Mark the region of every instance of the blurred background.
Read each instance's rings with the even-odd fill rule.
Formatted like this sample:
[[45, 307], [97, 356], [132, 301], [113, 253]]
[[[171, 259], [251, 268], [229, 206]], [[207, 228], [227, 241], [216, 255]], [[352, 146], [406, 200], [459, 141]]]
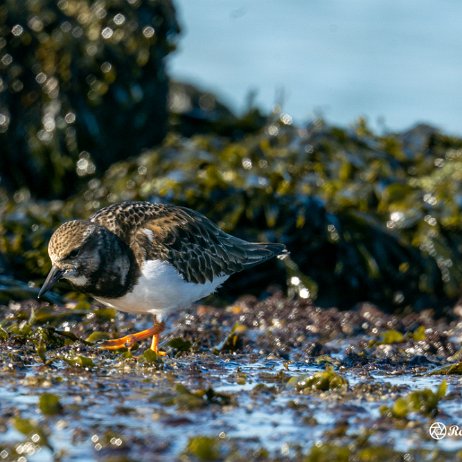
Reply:
[[444, 0], [436, 5], [434, 1], [400, 0], [372, 2], [356, 0], [346, 2], [339, 0], [294, 0], [287, 2], [272, 0], [239, 1], [233, 0], [199, 0], [194, 2], [177, 0], [177, 7], [184, 34], [177, 53], [170, 60], [169, 68], [173, 78], [194, 82], [217, 92], [233, 109], [242, 111], [247, 103], [249, 93], [254, 93], [256, 105], [269, 112], [277, 103], [299, 123], [320, 114], [332, 123], [346, 125], [359, 116], [364, 116], [375, 129], [403, 130], [419, 122], [431, 123], [449, 132], [461, 134], [462, 121], [461, 117], [462, 95], [459, 90], [462, 74], [460, 19], [462, 15], [462, 4], [454, 0]]
[[36, 290], [50, 266], [45, 247], [54, 228], [68, 218], [86, 217], [108, 203], [128, 199], [166, 202], [189, 206], [207, 215], [227, 231], [246, 239], [284, 242], [292, 253], [285, 266], [272, 262], [255, 272], [236, 276], [220, 293], [228, 301], [243, 293], [265, 294], [280, 289], [290, 296], [314, 299], [318, 305], [351, 308], [364, 299], [391, 310], [453, 307], [460, 295], [462, 280], [462, 143], [459, 127], [461, 60], [457, 54], [462, 40], [456, 26], [462, 7], [456, 1], [424, 2], [254, 1], [82, 0], [4, 0], [0, 5], [0, 291], [6, 302], [23, 286], [27, 297]]

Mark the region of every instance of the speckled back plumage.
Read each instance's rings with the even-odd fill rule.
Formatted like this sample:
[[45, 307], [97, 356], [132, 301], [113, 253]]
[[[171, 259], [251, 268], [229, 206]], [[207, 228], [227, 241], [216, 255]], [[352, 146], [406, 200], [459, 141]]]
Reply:
[[204, 216], [190, 209], [178, 206], [127, 201], [104, 208], [93, 215], [89, 221], [105, 227], [129, 245], [140, 267], [147, 260], [164, 260], [172, 264], [187, 282], [204, 283], [220, 276], [229, 275], [256, 265], [276, 256], [286, 253], [284, 244], [250, 243], [225, 233]]

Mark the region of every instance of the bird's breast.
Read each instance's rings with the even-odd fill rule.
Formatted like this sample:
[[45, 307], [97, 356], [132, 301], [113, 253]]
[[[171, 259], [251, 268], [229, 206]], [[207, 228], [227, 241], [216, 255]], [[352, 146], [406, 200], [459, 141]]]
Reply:
[[188, 306], [214, 292], [229, 276], [216, 277], [213, 281], [200, 284], [186, 281], [173, 265], [166, 261], [158, 260], [151, 260], [145, 262], [134, 285], [127, 293], [118, 298], [94, 297], [100, 301], [121, 311], [159, 314]]

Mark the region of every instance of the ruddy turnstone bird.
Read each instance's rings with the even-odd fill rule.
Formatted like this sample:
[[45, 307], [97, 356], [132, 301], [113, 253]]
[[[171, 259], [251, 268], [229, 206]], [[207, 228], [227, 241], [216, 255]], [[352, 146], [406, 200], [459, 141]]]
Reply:
[[184, 207], [144, 202], [127, 201], [111, 205], [98, 211], [87, 220], [75, 220], [64, 223], [55, 231], [49, 242], [48, 251], [52, 263], [52, 267], [39, 293], [39, 297], [46, 293], [59, 279], [67, 279], [72, 285], [103, 303], [118, 310], [136, 313], [149, 313], [154, 315], [154, 325], [149, 329], [120, 338], [106, 341], [100, 347], [112, 350], [130, 346], [137, 342], [152, 336], [151, 350], [163, 355], [158, 349], [160, 334], [165, 328], [161, 318], [162, 314], [186, 307], [212, 293], [234, 273], [247, 269], [275, 257], [283, 258], [287, 253], [284, 245], [276, 243], [251, 243], [225, 233], [202, 214]]

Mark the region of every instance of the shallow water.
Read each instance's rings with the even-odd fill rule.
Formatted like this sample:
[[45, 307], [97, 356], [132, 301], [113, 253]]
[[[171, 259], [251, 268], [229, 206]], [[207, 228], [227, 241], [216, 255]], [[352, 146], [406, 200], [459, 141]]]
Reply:
[[[312, 364], [295, 363], [286, 368], [283, 360], [260, 360], [250, 363], [245, 355], [215, 360], [212, 367], [207, 360], [207, 368], [184, 381], [193, 388], [203, 381], [216, 391], [236, 395], [238, 404], [224, 409], [208, 409], [179, 411], [150, 401], [151, 396], [166, 388], [165, 380], [156, 372], [153, 381], [152, 371], [131, 370], [123, 372], [106, 370], [104, 374], [72, 372], [61, 383], [37, 388], [27, 382], [34, 377], [44, 378], [39, 365], [29, 366], [24, 377], [15, 383], [0, 387], [2, 415], [11, 405], [23, 416], [40, 419], [37, 409], [37, 394], [50, 389], [60, 397], [66, 412], [58, 418], [46, 421], [51, 431], [49, 440], [55, 451], [66, 453], [66, 460], [81, 461], [98, 459], [98, 453], [105, 450], [115, 451], [119, 440], [124, 441], [128, 437], [154, 437], [162, 453], [156, 456], [168, 460], [184, 448], [189, 438], [202, 433], [236, 441], [246, 448], [263, 446], [275, 455], [294, 456], [293, 447], [308, 447], [323, 440], [325, 432], [332, 429], [339, 418], [349, 418], [354, 431], [365, 430], [368, 421], [379, 418], [378, 405], [393, 403], [387, 396], [378, 402], [367, 402], [360, 396], [348, 400], [347, 404], [319, 396], [301, 395], [283, 387], [281, 392], [264, 397], [252, 395], [251, 391], [258, 383], [270, 386], [275, 382], [262, 379], [260, 374], [284, 371], [291, 376], [317, 372], [322, 368]], [[417, 447], [431, 449], [436, 446], [450, 451], [462, 449], [462, 439], [445, 439], [439, 442], [423, 441], [410, 430], [390, 430], [383, 436], [379, 431], [375, 436], [377, 443], [392, 440], [396, 449], [405, 452]], [[435, 388], [442, 382], [440, 378], [415, 376], [411, 374], [394, 375], [372, 374], [373, 381], [395, 385], [406, 391], [428, 387]], [[52, 459], [52, 451], [42, 448], [27, 459], [33, 462], [45, 462]], [[187, 358], [180, 361], [166, 360], [181, 372], [174, 375], [179, 379], [182, 370], [189, 369], [191, 361], [197, 363], [197, 359]], [[0, 442], [21, 441], [23, 435], [11, 428], [0, 437]], [[107, 431], [117, 433], [115, 444], [104, 446], [99, 442]], [[240, 385], [229, 380], [238, 370], [247, 374], [247, 383]], [[458, 403], [442, 403], [441, 410], [450, 415], [460, 410]], [[361, 382], [356, 374], [345, 372], [351, 386]], [[308, 414], [316, 420], [316, 426], [308, 426], [302, 421]], [[287, 404], [294, 401], [303, 411], [296, 411]], [[120, 406], [130, 410], [129, 414], [120, 413]], [[453, 387], [461, 387], [457, 378], [454, 382]], [[429, 424], [422, 421], [423, 428]], [[45, 377], [53, 376], [48, 372]]]
[[[428, 428], [435, 418], [449, 425], [461, 423], [462, 380], [456, 375], [447, 376], [448, 391], [431, 414], [412, 412], [404, 418], [385, 417], [382, 409], [415, 390], [437, 390], [444, 377], [426, 375], [432, 370], [448, 363], [441, 351], [457, 350], [460, 346], [447, 340], [457, 338], [458, 323], [434, 322], [427, 314], [401, 318], [376, 311], [373, 318], [363, 311], [340, 312], [319, 310], [305, 300], [297, 303], [276, 296], [255, 307], [239, 301], [227, 310], [201, 306], [194, 312], [169, 318], [169, 333], [163, 343], [170, 355], [160, 361], [143, 354], [143, 347], [129, 354], [100, 351], [94, 346], [73, 339], [60, 340], [60, 329], [64, 325], [82, 339], [93, 330], [128, 331], [136, 324], [143, 325], [143, 319], [124, 315], [112, 319], [80, 309], [75, 311], [74, 321], [64, 320], [63, 315], [70, 308], [55, 306], [56, 318], [48, 317], [45, 326], [31, 325], [28, 335], [23, 337], [15, 320], [19, 318], [17, 310], [12, 316], [5, 307], [3, 328], [9, 337], [2, 340], [0, 400], [0, 457], [6, 460], [45, 462], [59, 460], [83, 461], [138, 460], [210, 460], [234, 456], [256, 461], [264, 453], [263, 460], [298, 460], [315, 448], [330, 444], [380, 452], [384, 446], [400, 455], [422, 451], [432, 460], [453, 455], [462, 448], [462, 438], [457, 437], [434, 441], [428, 435]], [[379, 337], [363, 330], [346, 336], [341, 330], [360, 323], [360, 316], [368, 317], [371, 327], [391, 323], [406, 333], [406, 326], [432, 322], [425, 340], [414, 341], [407, 332], [405, 344], [382, 344]], [[289, 380], [297, 376], [297, 383], [325, 371], [328, 363], [349, 384], [338, 388], [331, 384], [319, 390], [299, 388]], [[308, 335], [302, 341], [300, 334], [308, 322], [324, 323], [322, 316], [328, 316], [332, 331], [330, 336]], [[177, 336], [191, 342], [191, 349], [183, 353], [168, 346], [169, 339]], [[53, 412], [39, 403], [46, 392], [59, 398], [60, 406]], [[412, 350], [411, 346], [429, 351], [418, 367], [415, 357], [404, 352]], [[46, 350], [40, 359], [37, 340], [48, 334]], [[19, 431], [17, 417], [32, 425], [30, 432]], [[215, 453], [201, 459], [205, 446], [214, 448]], [[26, 316], [32, 302], [24, 302], [20, 309]], [[80, 357], [87, 358], [84, 366], [77, 366], [75, 360]], [[49, 307], [36, 305], [36, 316]], [[439, 452], [430, 457], [427, 453], [436, 448]], [[238, 319], [241, 327], [233, 328]], [[260, 323], [255, 323], [256, 312]]]

